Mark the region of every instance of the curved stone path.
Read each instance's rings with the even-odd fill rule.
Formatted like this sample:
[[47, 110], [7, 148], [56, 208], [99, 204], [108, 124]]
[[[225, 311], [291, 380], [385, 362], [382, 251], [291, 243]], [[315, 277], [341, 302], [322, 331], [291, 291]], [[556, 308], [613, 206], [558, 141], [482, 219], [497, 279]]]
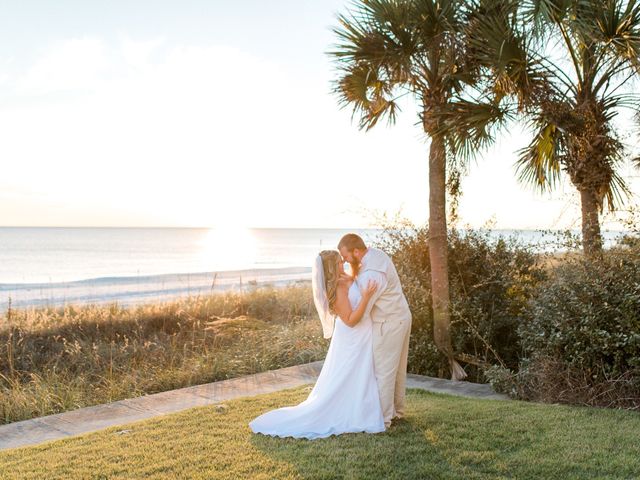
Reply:
[[[176, 412], [193, 407], [209, 405], [236, 398], [273, 392], [315, 382], [322, 367], [323, 360], [311, 363], [200, 385], [183, 388], [74, 410], [57, 414], [12, 423], [0, 426], [0, 450], [37, 444], [46, 441], [59, 439]], [[495, 393], [490, 385], [473, 383], [465, 381], [455, 381], [419, 375], [408, 374], [406, 384], [407, 388], [416, 388], [441, 393], [478, 398], [508, 400], [509, 396]]]

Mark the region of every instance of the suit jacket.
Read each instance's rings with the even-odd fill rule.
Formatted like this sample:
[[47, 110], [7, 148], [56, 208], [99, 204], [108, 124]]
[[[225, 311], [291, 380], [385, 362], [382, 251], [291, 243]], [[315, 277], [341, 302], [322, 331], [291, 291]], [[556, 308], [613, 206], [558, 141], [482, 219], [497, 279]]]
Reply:
[[357, 277], [359, 288], [365, 288], [370, 278], [378, 282], [378, 288], [368, 304], [365, 314], [370, 313], [373, 322], [379, 323], [411, 320], [411, 314], [408, 303], [403, 293], [397, 272], [389, 256], [380, 249], [369, 247], [361, 262], [361, 268]]

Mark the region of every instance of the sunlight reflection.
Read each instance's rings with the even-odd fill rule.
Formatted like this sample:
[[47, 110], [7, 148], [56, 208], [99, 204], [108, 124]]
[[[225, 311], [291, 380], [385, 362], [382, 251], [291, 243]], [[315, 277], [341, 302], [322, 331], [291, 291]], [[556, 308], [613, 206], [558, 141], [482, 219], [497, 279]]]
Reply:
[[220, 228], [210, 229], [203, 238], [201, 257], [204, 269], [209, 271], [226, 270], [233, 270], [249, 268], [254, 268], [257, 256], [257, 242], [255, 237], [251, 230], [247, 228], [237, 227]]

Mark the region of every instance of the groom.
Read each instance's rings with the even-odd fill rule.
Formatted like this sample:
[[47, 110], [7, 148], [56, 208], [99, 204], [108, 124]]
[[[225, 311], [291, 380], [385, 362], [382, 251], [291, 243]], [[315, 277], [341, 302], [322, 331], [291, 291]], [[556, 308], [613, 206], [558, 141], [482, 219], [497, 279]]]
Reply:
[[373, 322], [373, 345], [374, 367], [385, 425], [388, 429], [393, 418], [401, 418], [405, 415], [404, 401], [408, 351], [412, 317], [407, 301], [402, 290], [397, 272], [389, 256], [381, 250], [367, 247], [360, 236], [352, 233], [344, 235], [337, 246], [343, 260], [351, 264], [353, 274], [359, 285], [367, 285], [370, 279], [375, 280], [378, 286], [365, 311], [365, 315], [370, 314]]

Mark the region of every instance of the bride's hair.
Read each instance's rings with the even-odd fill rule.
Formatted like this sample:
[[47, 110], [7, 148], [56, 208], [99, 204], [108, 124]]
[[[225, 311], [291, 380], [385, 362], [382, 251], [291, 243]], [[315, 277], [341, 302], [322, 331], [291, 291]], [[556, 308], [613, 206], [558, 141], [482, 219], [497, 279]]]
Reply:
[[338, 251], [334, 250], [322, 250], [319, 255], [322, 259], [325, 284], [325, 288], [329, 305], [329, 310], [331, 314], [335, 314], [334, 307], [336, 299], [338, 280], [340, 275], [339, 264], [341, 261], [341, 257]]

